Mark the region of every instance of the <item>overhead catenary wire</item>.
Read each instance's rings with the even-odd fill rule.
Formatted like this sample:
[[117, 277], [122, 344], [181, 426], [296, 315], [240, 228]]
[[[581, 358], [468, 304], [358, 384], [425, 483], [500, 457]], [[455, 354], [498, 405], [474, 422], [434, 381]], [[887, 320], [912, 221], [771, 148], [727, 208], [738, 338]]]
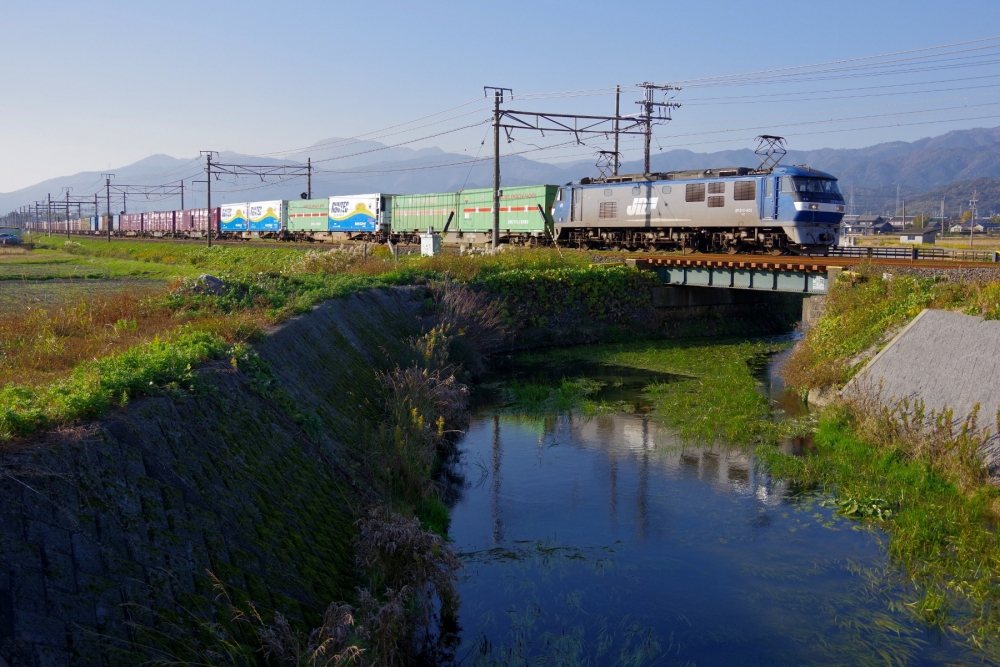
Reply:
[[776, 74], [797, 71], [808, 70], [813, 68], [857, 62], [874, 60], [902, 55], [940, 50], [953, 47], [992, 42], [1000, 46], [1000, 36], [989, 37], [946, 44], [881, 54], [829, 61], [819, 63], [745, 72], [728, 75], [721, 75], [689, 79], [685, 79], [674, 81], [675, 84], [688, 87], [701, 83], [712, 81], [724, 81], [739, 78], [768, 74]]

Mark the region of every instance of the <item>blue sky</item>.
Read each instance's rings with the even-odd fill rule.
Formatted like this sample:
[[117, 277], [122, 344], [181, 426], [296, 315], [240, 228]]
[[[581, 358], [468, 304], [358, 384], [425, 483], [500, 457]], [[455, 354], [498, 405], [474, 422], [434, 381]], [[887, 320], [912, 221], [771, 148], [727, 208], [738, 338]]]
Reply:
[[[190, 158], [202, 149], [263, 153], [307, 146], [322, 139], [371, 132], [479, 99], [484, 84], [512, 87], [520, 107], [550, 111], [613, 112], [612, 86], [644, 81], [671, 82], [891, 53], [1000, 35], [1000, 2], [994, 0], [911, 1], [875, 0], [828, 3], [690, 2], [637, 3], [516, 1], [502, 3], [410, 2], [213, 1], [1, 0], [4, 38], [0, 43], [0, 136], [5, 155], [0, 166], [0, 193], [58, 175], [118, 166], [158, 153]], [[697, 151], [752, 147], [749, 139], [763, 130], [788, 135], [791, 148], [858, 147], [889, 140], [911, 140], [964, 127], [1000, 125], [1000, 67], [973, 44], [950, 56], [966, 67], [941, 69], [943, 60], [923, 71], [834, 79], [757, 82], [681, 90], [673, 122], [657, 130], [658, 147], [684, 146]], [[439, 125], [373, 137], [392, 144], [486, 120], [488, 114], [476, 102], [435, 118]], [[413, 144], [475, 153], [488, 127], [482, 125]], [[591, 154], [593, 147], [538, 152], [537, 159], [566, 160]], [[596, 90], [597, 94], [530, 97], [530, 92]], [[623, 110], [633, 111], [636, 95], [630, 90], [623, 98]], [[859, 118], [830, 125], [803, 125], [838, 118]], [[631, 144], [627, 158], [639, 155]]]

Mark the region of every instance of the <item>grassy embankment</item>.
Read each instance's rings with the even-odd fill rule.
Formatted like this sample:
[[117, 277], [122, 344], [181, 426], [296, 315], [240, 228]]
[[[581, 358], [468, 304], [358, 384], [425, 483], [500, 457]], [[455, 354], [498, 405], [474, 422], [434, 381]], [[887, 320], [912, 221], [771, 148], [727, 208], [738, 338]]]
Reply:
[[[994, 525], [1000, 516], [1000, 491], [987, 478], [977, 451], [985, 435], [975, 435], [976, 419], [951, 419], [963, 416], [925, 414], [922, 405], [881, 406], [873, 397], [853, 399], [833, 406], [821, 414], [811, 453], [799, 458], [765, 450], [765, 459], [772, 471], [804, 488], [821, 488], [837, 493], [843, 514], [880, 526], [889, 536], [888, 552], [911, 592], [906, 599], [897, 602], [927, 624], [968, 639], [996, 660], [1000, 654], [1000, 549]], [[784, 367], [785, 380], [798, 389], [843, 385], [898, 329], [927, 307], [948, 308], [993, 319], [1000, 317], [1000, 283], [956, 283], [897, 275], [888, 281], [871, 268], [862, 270], [859, 278], [842, 277], [828, 298], [826, 314], [807, 333]], [[996, 433], [994, 406], [985, 406], [977, 421]]]
[[[102, 414], [111, 406], [124, 404], [133, 396], [184, 387], [193, 366], [226, 353], [231, 346], [252, 340], [263, 328], [310, 309], [316, 303], [360, 290], [443, 278], [474, 283], [489, 292], [509, 298], [508, 320], [520, 319], [519, 307], [529, 308], [531, 323], [544, 323], [548, 310], [574, 304], [579, 314], [613, 319], [620, 315], [611, 296], [627, 295], [640, 274], [624, 267], [591, 269], [589, 253], [545, 250], [510, 251], [496, 256], [401, 257], [396, 263], [382, 247], [365, 258], [359, 252], [315, 251], [269, 244], [215, 247], [135, 241], [72, 240], [39, 238], [36, 251], [0, 263], [0, 294], [5, 293], [0, 321], [0, 438], [7, 439]], [[225, 280], [223, 289], [215, 290], [194, 278], [206, 272]], [[591, 280], [600, 271], [601, 281]]]

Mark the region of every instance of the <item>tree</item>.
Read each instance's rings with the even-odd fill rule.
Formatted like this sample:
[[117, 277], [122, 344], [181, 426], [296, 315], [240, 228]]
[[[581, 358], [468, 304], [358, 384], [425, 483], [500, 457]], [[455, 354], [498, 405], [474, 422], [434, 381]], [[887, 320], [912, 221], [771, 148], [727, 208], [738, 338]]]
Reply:
[[967, 223], [971, 220], [972, 216], [972, 215], [971, 211], [966, 211], [962, 213], [961, 220], [962, 224]]

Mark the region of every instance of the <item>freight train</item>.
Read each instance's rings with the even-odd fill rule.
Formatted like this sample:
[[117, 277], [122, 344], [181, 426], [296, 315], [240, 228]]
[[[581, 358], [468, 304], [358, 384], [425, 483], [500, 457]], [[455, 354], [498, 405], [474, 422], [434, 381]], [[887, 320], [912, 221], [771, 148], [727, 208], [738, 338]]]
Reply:
[[[771, 169], [728, 168], [618, 176], [597, 180], [585, 178], [576, 184], [505, 187], [499, 196], [500, 242], [521, 245], [561, 244], [574, 247], [649, 250], [681, 249], [688, 252], [811, 252], [836, 244], [845, 205], [835, 176], [803, 166], [777, 166]], [[318, 199], [228, 203], [212, 209], [213, 237], [238, 239], [263, 238], [306, 241], [351, 241], [413, 243], [430, 228], [443, 234], [443, 242], [476, 245], [492, 242], [492, 189], [471, 189], [448, 193], [405, 195], [373, 194], [334, 196]], [[208, 216], [206, 209], [123, 214], [111, 220], [114, 235], [202, 238], [207, 234]], [[70, 231], [98, 234], [107, 232], [107, 218], [87, 218], [70, 222]], [[54, 223], [53, 231], [67, 230], [64, 223]]]

